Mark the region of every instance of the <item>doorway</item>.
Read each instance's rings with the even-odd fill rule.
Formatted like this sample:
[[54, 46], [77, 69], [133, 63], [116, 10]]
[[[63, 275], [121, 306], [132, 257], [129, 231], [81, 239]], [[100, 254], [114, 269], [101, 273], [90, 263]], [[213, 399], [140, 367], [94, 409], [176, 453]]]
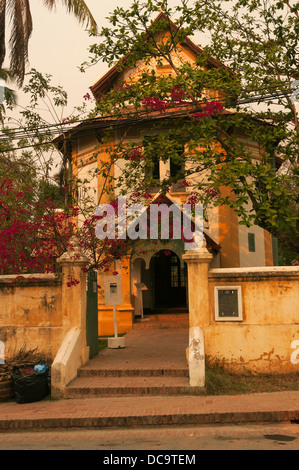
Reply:
[[153, 263], [154, 289], [154, 307], [157, 308], [185, 308], [187, 305], [187, 268], [185, 264], [182, 266], [179, 258], [173, 251], [167, 250], [161, 250], [152, 258], [151, 262]]

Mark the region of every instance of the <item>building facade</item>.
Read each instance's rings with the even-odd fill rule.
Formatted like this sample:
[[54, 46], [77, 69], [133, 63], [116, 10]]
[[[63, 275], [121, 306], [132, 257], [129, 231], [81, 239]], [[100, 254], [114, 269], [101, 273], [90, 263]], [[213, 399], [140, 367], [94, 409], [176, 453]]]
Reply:
[[[114, 333], [112, 307], [105, 304], [103, 276], [117, 272], [121, 276], [123, 303], [117, 307], [118, 333], [128, 332], [140, 314], [140, 294], [135, 284], [142, 283], [147, 287], [142, 293], [144, 314], [170, 312], [188, 312], [188, 279], [186, 266], [182, 257], [185, 251], [183, 239], [170, 239], [168, 240], [157, 240], [153, 243], [149, 240], [136, 240], [135, 246], [127, 255], [115, 260], [109, 271], [99, 274], [99, 336], [110, 335]], [[71, 137], [72, 159], [74, 171], [79, 180], [85, 182], [84, 188], [78, 191], [79, 205], [84, 203], [84, 198], [94, 201], [95, 208], [98, 203], [108, 203], [121, 193], [117, 183], [127, 163], [121, 158], [109, 166], [109, 150], [120, 144], [124, 146], [137, 145], [144, 146], [146, 139], [153, 137], [155, 131], [151, 121], [158, 117], [153, 113], [145, 120], [136, 121], [133, 125], [124, 123], [111, 131], [109, 141], [103, 141], [103, 128], [113, 124], [113, 118], [107, 116], [95, 121], [92, 129], [84, 123], [77, 126]], [[228, 206], [215, 206], [211, 203], [207, 210], [207, 215], [204, 227], [204, 235], [208, 249], [213, 256], [210, 267], [217, 268], [263, 267], [273, 265], [272, 238], [266, 231], [257, 226], [247, 227], [240, 225], [237, 214]], [[154, 69], [156, 73], [165, 76], [173, 72], [167, 62], [161, 63], [152, 59], [149, 64], [140, 60], [135, 67], [113, 67], [90, 87], [96, 101], [112, 89], [137, 80], [144, 70]], [[167, 205], [176, 204], [180, 207], [186, 204], [196, 182], [196, 176], [187, 185], [173, 184], [164, 197], [164, 201]], [[174, 54], [173, 62], [178, 65], [184, 62], [193, 65], [202, 50], [187, 38]], [[246, 149], [251, 151], [253, 159], [260, 160], [262, 152], [257, 142], [249, 141], [242, 129], [234, 129], [235, 137]], [[157, 160], [153, 169], [156, 179], [162, 179], [174, 171], [171, 158], [167, 161]], [[102, 170], [105, 163], [114, 180], [111, 190], [103, 193], [105, 182]], [[207, 90], [206, 95], [210, 99], [216, 100], [221, 98], [221, 94], [216, 90]], [[223, 66], [211, 58], [207, 67], [215, 68]], [[222, 194], [231, 196], [230, 188], [221, 187]], [[175, 128], [176, 120], [175, 113], [173, 119], [167, 121], [167, 130], [170, 122]], [[189, 163], [187, 145], [183, 144], [186, 155], [186, 167]], [[155, 21], [163, 18], [162, 12]], [[151, 196], [156, 197], [154, 188]]]

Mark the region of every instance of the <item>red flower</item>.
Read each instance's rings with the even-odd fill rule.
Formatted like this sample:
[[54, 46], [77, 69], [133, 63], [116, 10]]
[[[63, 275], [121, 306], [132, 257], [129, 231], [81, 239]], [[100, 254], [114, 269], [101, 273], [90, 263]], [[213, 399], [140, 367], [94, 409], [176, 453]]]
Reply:
[[177, 101], [177, 102], [181, 103], [184, 95], [184, 92], [181, 88], [175, 87], [171, 89], [171, 98], [173, 101]]
[[83, 96], [84, 100], [91, 100], [91, 97], [89, 93], [87, 93]]
[[156, 96], [152, 97], [144, 98], [142, 101], [142, 105], [153, 110], [159, 111], [162, 113], [167, 107], [167, 103], [162, 99]]
[[138, 159], [139, 160], [145, 157], [143, 156], [142, 152], [141, 147], [139, 147], [132, 150], [131, 151], [129, 155], [129, 160], [134, 161]]
[[211, 101], [206, 103], [205, 106], [201, 112], [195, 113], [192, 116], [193, 120], [194, 119], [200, 120], [207, 117], [211, 117], [218, 113], [224, 108], [222, 104], [218, 102]]

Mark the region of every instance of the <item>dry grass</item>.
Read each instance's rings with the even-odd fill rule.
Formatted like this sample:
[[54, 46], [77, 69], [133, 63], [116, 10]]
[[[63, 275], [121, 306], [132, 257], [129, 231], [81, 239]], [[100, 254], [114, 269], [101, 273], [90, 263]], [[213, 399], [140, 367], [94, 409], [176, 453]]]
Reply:
[[206, 368], [206, 393], [209, 395], [221, 395], [246, 394], [270, 392], [284, 391], [299, 390], [299, 372], [286, 374], [271, 373], [265, 374], [256, 374], [248, 373], [240, 375], [235, 373], [231, 373], [224, 368], [218, 365], [213, 366], [208, 364]]
[[0, 364], [0, 380], [5, 380], [9, 378], [13, 367], [33, 366], [37, 363], [43, 362], [47, 362], [47, 358], [45, 354], [39, 351], [37, 348], [33, 349], [27, 349], [26, 347], [22, 347], [18, 352], [12, 359], [6, 360], [5, 364]]

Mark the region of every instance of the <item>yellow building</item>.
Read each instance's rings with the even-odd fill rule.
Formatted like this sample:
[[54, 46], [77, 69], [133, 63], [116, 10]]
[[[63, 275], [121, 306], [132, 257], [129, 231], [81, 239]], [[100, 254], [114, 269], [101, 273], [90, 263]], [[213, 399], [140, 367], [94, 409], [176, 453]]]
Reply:
[[[143, 305], [145, 314], [170, 311], [188, 311], [187, 280], [187, 271], [182, 259], [185, 250], [183, 240], [171, 240], [164, 242], [159, 241], [149, 247], [149, 242], [145, 240], [137, 240], [133, 252], [120, 260], [116, 260], [109, 272], [99, 274], [99, 335], [109, 335], [114, 333], [112, 307], [105, 305], [102, 277], [115, 271], [121, 273], [123, 303], [117, 307], [118, 332], [123, 333], [131, 330], [136, 317], [138, 297], [136, 283], [141, 282], [146, 285], [147, 290], [143, 292]], [[216, 268], [273, 266], [272, 241], [270, 235], [258, 226], [247, 227], [238, 224], [238, 215], [228, 206], [209, 207], [207, 222], [203, 227], [208, 249], [213, 255], [210, 267]], [[89, 197], [94, 198], [95, 206], [99, 201], [104, 182], [100, 174], [89, 179], [89, 175], [100, 169], [107, 160], [107, 147], [112, 147], [120, 143], [130, 145], [131, 142], [138, 142], [142, 145], [145, 138], [151, 135], [151, 125], [140, 120], [133, 125], [120, 127], [112, 132], [111, 142], [102, 142], [102, 128], [114, 122], [109, 116], [94, 121], [92, 127], [86, 123], [78, 125], [72, 133], [72, 159], [77, 176], [82, 180], [89, 180]], [[173, 72], [167, 63], [157, 64], [153, 59], [149, 65], [140, 61], [137, 67], [131, 68], [114, 66], [90, 87], [96, 100], [104, 94], [126, 81], [133, 80], [141, 74], [145, 67], [153, 67], [157, 73], [166, 75]], [[183, 61], [193, 64], [202, 50], [188, 38], [180, 46], [173, 59], [174, 63]], [[175, 202], [180, 206], [186, 203], [192, 187], [188, 186], [173, 185], [165, 197], [165, 202], [171, 204]], [[252, 153], [253, 158], [259, 160], [261, 151], [257, 143], [248, 141], [241, 130], [235, 130], [237, 137]], [[171, 172], [171, 161], [165, 162], [159, 161], [156, 168], [157, 178], [162, 178]], [[117, 165], [113, 165], [109, 168], [116, 182], [123, 163], [119, 161]], [[215, 68], [224, 66], [212, 58], [208, 62], [208, 67]], [[106, 195], [100, 202], [109, 202], [109, 197], [117, 197], [118, 191], [115, 184], [114, 194]], [[209, 91], [209, 98], [214, 99], [220, 98], [218, 91]], [[229, 188], [221, 188], [224, 194], [230, 194]], [[164, 16], [162, 12], [154, 21], [162, 20]], [[86, 197], [86, 193], [81, 194], [79, 189], [79, 199]], [[172, 123], [175, 127], [175, 116]]]

